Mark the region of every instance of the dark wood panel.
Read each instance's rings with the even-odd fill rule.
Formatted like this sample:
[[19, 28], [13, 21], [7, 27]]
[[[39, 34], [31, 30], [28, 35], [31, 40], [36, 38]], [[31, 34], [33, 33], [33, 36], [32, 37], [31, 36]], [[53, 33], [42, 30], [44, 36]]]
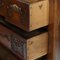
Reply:
[[19, 2], [16, 0], [11, 0], [11, 2], [9, 6], [7, 18], [8, 20], [7, 21], [19, 27], [24, 29], [28, 29], [29, 27], [29, 5], [24, 3]]
[[0, 60], [20, 60], [18, 58], [7, 49], [1, 44], [0, 45]]
[[[0, 24], [0, 43], [1, 43], [7, 48], [10, 50], [11, 50], [12, 54], [13, 53], [23, 60], [22, 55], [20, 53], [19, 54], [17, 50], [15, 51], [13, 47], [13, 40], [16, 40], [14, 39], [19, 40], [20, 37], [16, 36], [19, 34], [16, 34], [4, 26]], [[13, 36], [14, 36], [14, 37], [13, 38]], [[21, 52], [21, 51], [20, 50], [20, 52]]]

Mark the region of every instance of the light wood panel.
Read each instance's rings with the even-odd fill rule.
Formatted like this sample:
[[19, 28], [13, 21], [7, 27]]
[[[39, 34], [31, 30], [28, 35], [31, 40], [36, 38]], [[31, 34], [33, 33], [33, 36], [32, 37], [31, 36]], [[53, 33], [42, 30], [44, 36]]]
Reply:
[[34, 60], [47, 54], [47, 48], [48, 50], [47, 46], [48, 48], [48, 33], [44, 33], [40, 35], [38, 35], [27, 40], [27, 60]]

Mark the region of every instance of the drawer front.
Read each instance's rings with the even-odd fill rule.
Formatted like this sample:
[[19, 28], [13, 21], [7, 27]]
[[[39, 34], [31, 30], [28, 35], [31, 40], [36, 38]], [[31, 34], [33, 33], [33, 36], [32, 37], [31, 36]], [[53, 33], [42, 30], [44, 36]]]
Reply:
[[[22, 43], [23, 47], [25, 48], [23, 50], [24, 50], [23, 56], [24, 55], [24, 58], [25, 60], [34, 60], [41, 57], [47, 54], [47, 50], [48, 50], [48, 33], [47, 32], [40, 35], [34, 36], [35, 37], [29, 38], [29, 39], [25, 39], [24, 37], [21, 37], [21, 35], [20, 35], [20, 40], [25, 40], [26, 41], [26, 44], [23, 45]], [[21, 52], [19, 51], [20, 48], [19, 46], [16, 46], [19, 45], [21, 42], [18, 42], [16, 43], [16, 41], [18, 41], [18, 40], [14, 40], [13, 46], [14, 50], [18, 51], [18, 52]], [[18, 44], [16, 45], [16, 44]], [[44, 38], [43, 38], [44, 37]], [[16, 43], [16, 44], [15, 43]], [[19, 48], [19, 49], [18, 48]], [[22, 48], [21, 48], [22, 49]]]
[[34, 3], [29, 6], [30, 7], [29, 11], [30, 9], [30, 24], [29, 28], [30, 26], [30, 31], [34, 30], [35, 29], [39, 29], [37, 28], [43, 27], [47, 25], [48, 25], [49, 17], [49, 1], [48, 0], [44, 0], [42, 1], [41, 1]]
[[[28, 18], [29, 18], [29, 14], [28, 11], [30, 11], [28, 10], [29, 8], [28, 5], [17, 1], [17, 0], [13, 0], [9, 6], [9, 9], [8, 9], [9, 12], [8, 12], [8, 16], [7, 17], [8, 17], [8, 21], [13, 24], [16, 25], [16, 26], [25, 28], [25, 29], [29, 27], [27, 27], [28, 21], [29, 21]], [[25, 21], [25, 23], [23, 23]], [[25, 24], [26, 23], [26, 24]]]
[[4, 45], [14, 53], [19, 57], [24, 59], [25, 60], [33, 60], [38, 58], [47, 54], [48, 40], [48, 33], [44, 33], [33, 37], [28, 39], [25, 38], [20, 35], [20, 36], [14, 32], [4, 26], [0, 25], [0, 43], [2, 43]]
[[48, 47], [47, 49], [48, 45], [48, 33], [44, 33], [39, 35], [38, 35], [27, 40], [27, 60], [34, 60], [47, 54], [47, 51]]
[[[5, 26], [0, 25], [0, 43], [1, 43], [9, 49], [15, 54], [19, 57], [20, 57], [20, 58], [24, 57], [24, 53], [26, 52], [26, 45], [25, 41], [22, 40], [19, 35], [13, 32], [7, 28], [3, 27]], [[23, 58], [23, 59], [24, 59], [25, 58]]]
[[48, 25], [49, 15], [49, 1], [47, 0], [45, 0], [37, 2], [30, 4], [24, 3], [18, 0], [14, 0], [10, 2], [12, 3], [8, 6], [11, 7], [7, 10], [9, 11], [8, 14], [7, 18], [8, 16], [8, 21], [13, 24], [17, 26], [26, 31], [31, 31], [39, 28], [44, 26]]

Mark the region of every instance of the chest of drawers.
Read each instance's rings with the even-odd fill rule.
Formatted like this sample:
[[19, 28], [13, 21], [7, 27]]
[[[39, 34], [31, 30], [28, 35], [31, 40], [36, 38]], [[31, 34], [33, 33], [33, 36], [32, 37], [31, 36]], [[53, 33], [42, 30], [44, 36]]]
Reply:
[[9, 18], [7, 18], [9, 22], [15, 25], [24, 30], [29, 32], [30, 31], [37, 29], [44, 26], [48, 25], [49, 13], [49, 1], [47, 0], [41, 0], [33, 3], [31, 2], [26, 2], [27, 0], [24, 2], [24, 0], [12, 0], [10, 6], [9, 4], [8, 15], [7, 13], [8, 17]]
[[43, 56], [47, 54], [48, 38], [48, 33], [46, 32], [42, 34], [38, 34], [37, 36], [34, 36], [30, 38], [26, 38], [20, 35], [19, 35], [11, 30], [0, 24], [0, 43], [1, 43], [7, 47], [9, 49], [15, 54], [19, 57], [24, 59], [21, 60], [33, 60]]

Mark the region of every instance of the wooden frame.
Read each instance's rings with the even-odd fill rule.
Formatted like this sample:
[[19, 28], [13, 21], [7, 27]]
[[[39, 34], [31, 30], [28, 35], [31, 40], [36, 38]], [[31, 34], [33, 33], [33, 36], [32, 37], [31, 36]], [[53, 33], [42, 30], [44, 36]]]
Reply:
[[59, 34], [60, 30], [59, 32], [60, 29], [59, 28], [60, 24], [59, 21], [60, 23], [59, 18], [59, 14], [60, 16], [59, 11], [60, 10], [59, 7], [60, 1], [58, 0], [52, 0], [48, 1], [50, 2], [50, 7], [49, 5], [50, 10], [49, 23], [49, 43], [48, 56], [48, 60], [60, 60], [59, 57], [60, 57], [60, 53], [59, 49], [60, 50], [59, 46], [60, 40], [59, 42], [60, 38], [59, 40]]

